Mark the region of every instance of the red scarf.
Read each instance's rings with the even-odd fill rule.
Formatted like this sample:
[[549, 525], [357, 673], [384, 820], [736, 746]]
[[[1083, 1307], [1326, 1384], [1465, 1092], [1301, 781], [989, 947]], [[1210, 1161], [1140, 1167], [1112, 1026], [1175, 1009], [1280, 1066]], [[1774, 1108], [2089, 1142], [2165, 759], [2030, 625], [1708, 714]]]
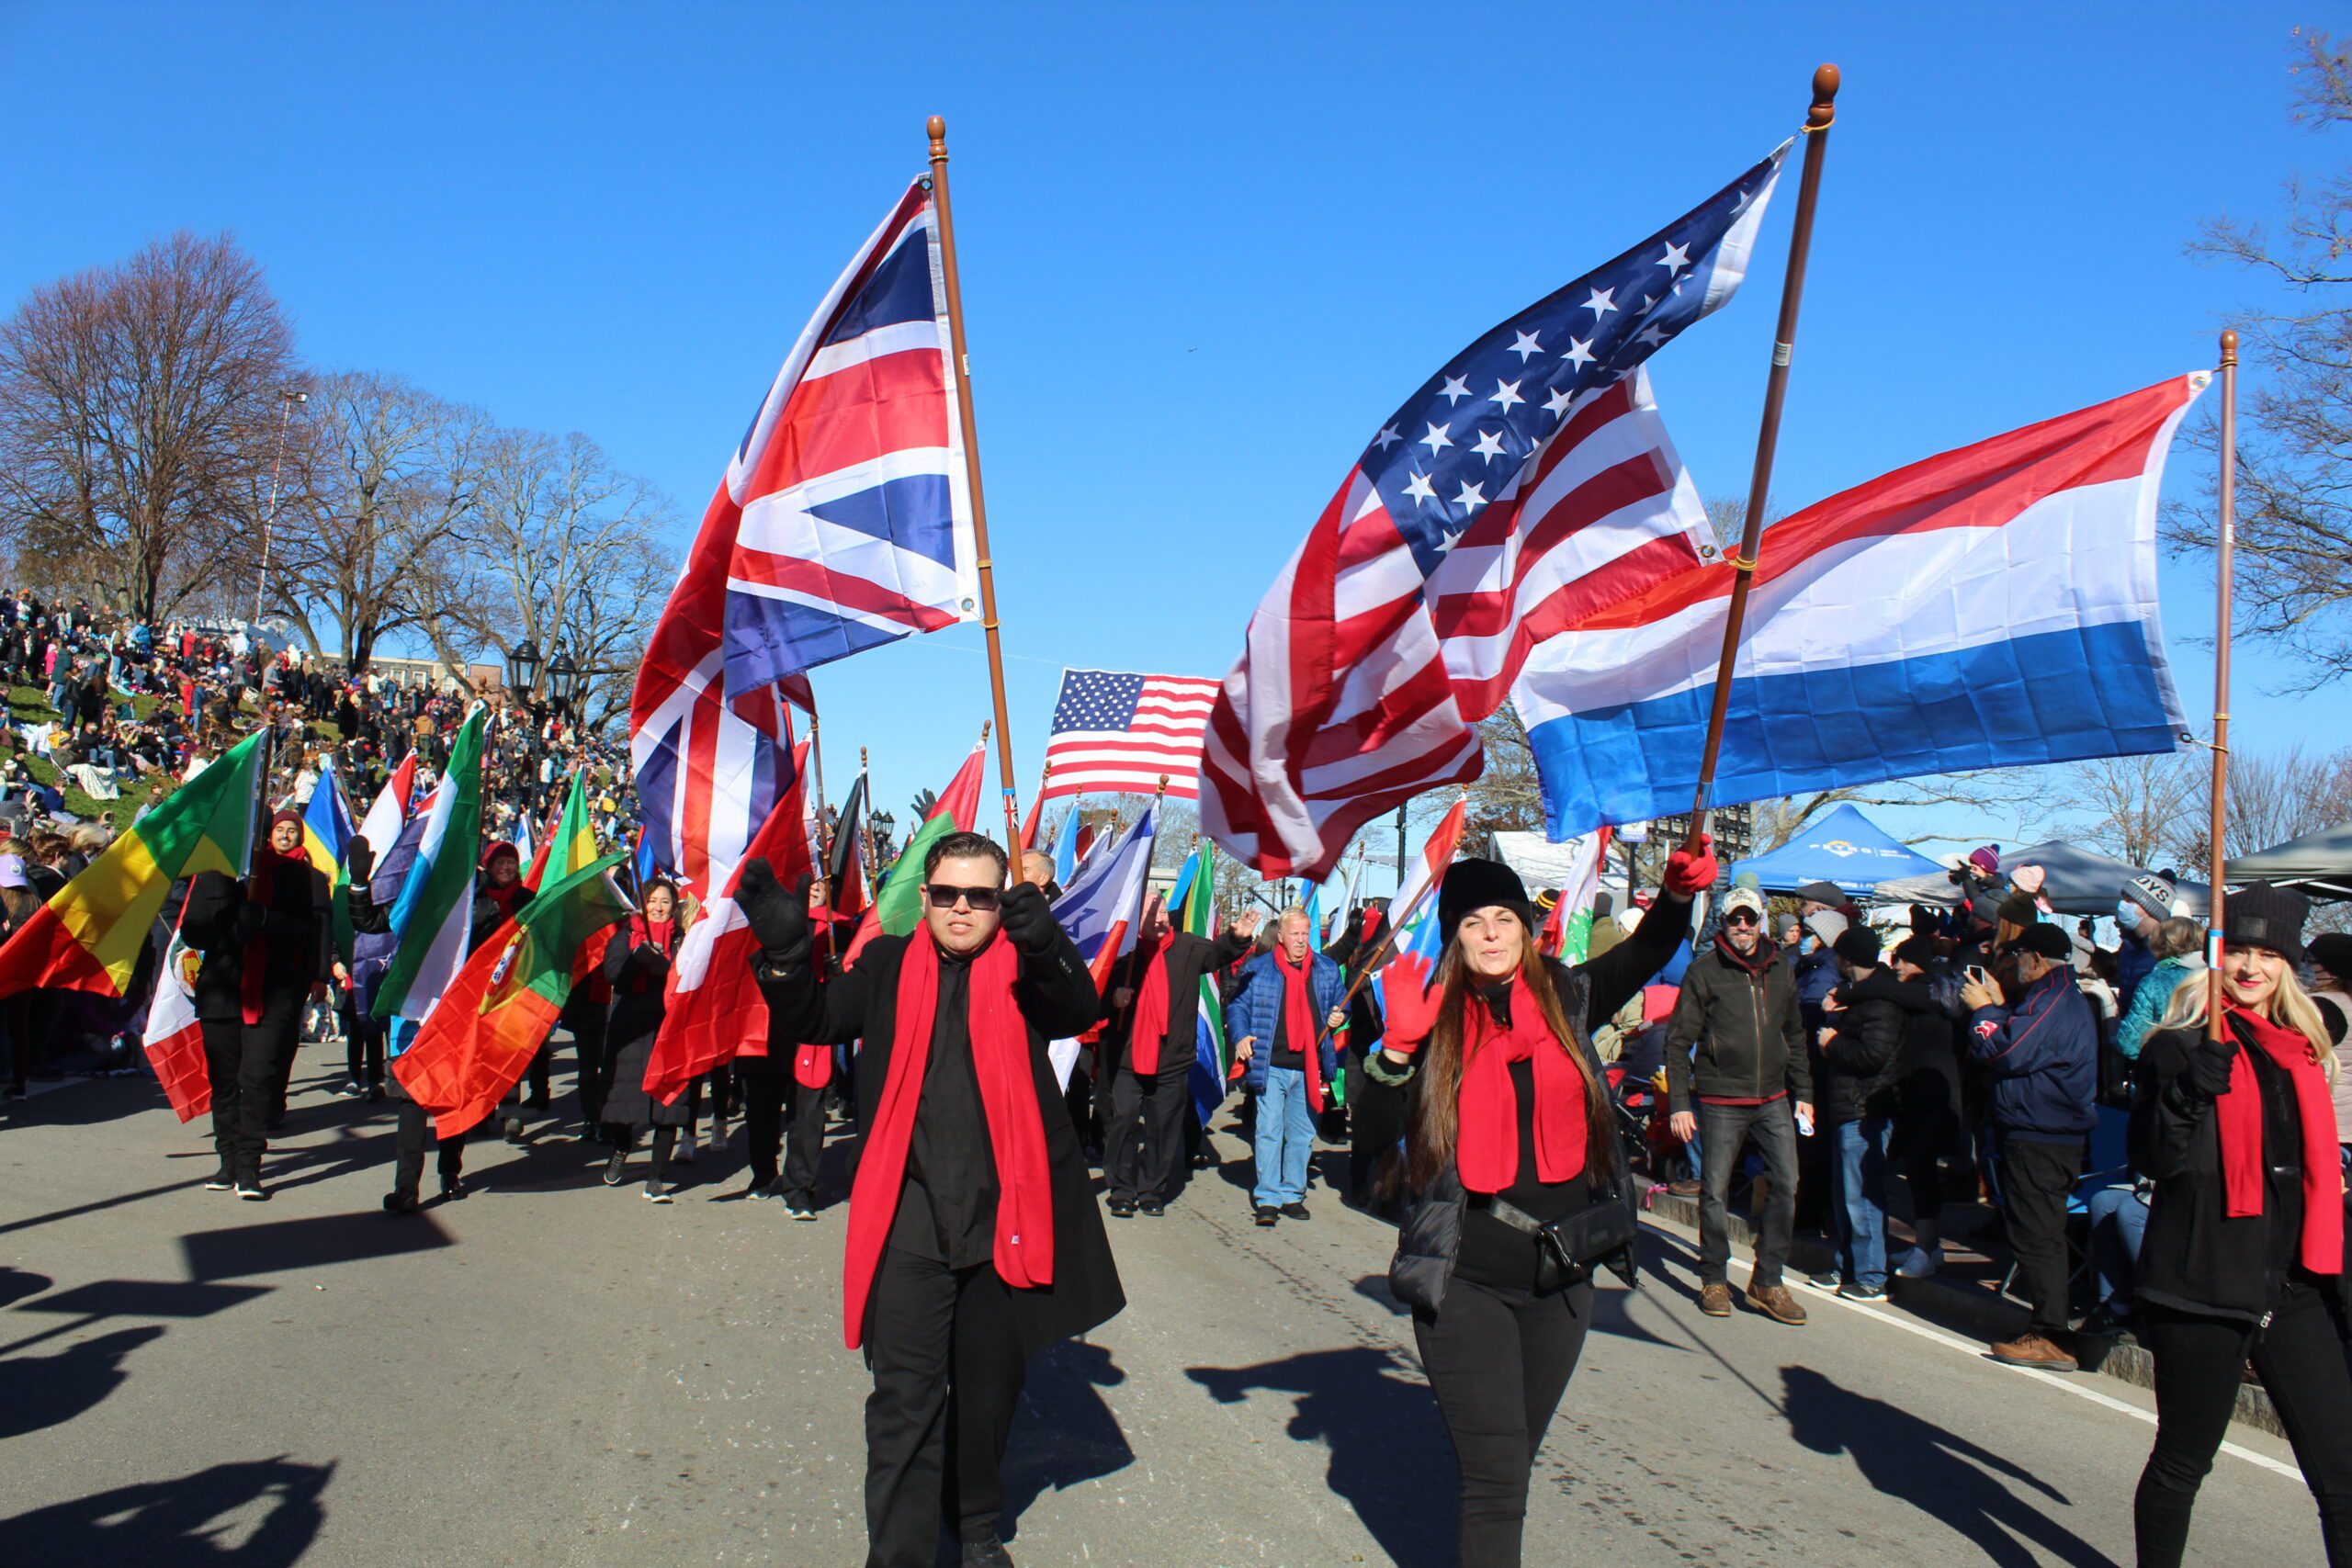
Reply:
[[1137, 953], [1143, 964], [1143, 976], [1136, 995], [1129, 1034], [1131, 1068], [1140, 1078], [1155, 1077], [1159, 1068], [1162, 1044], [1169, 1026], [1170, 987], [1166, 960], [1175, 937], [1170, 931], [1148, 950], [1138, 947]]
[[[970, 963], [966, 1007], [974, 1066], [999, 1185], [993, 1258], [1000, 1278], [1014, 1289], [1037, 1289], [1053, 1282], [1054, 1229], [1047, 1149], [1024, 1022], [1012, 993], [1019, 963], [1009, 941], [1000, 932]], [[925, 927], [907, 942], [899, 976], [890, 1062], [853, 1185], [843, 1276], [846, 1345], [859, 1348], [872, 1285], [902, 1193], [911, 1134], [929, 1059], [939, 990], [940, 955]]]
[[[245, 944], [241, 960], [241, 1014], [244, 1025], [258, 1024], [264, 1011], [268, 939], [266, 934], [258, 934]], [[273, 906], [278, 859], [309, 866], [308, 855], [300, 850], [286, 854], [266, 846], [258, 853], [246, 890], [247, 902], [266, 911]]]
[[1283, 1027], [1290, 1048], [1301, 1052], [1311, 1111], [1319, 1116], [1325, 1108], [1325, 1092], [1320, 1072], [1318, 1041], [1320, 1021], [1311, 1002], [1309, 983], [1313, 964], [1313, 953], [1295, 966], [1277, 945], [1273, 954], [1283, 981]]
[[[665, 958], [673, 956], [674, 920], [652, 921], [640, 914], [631, 918], [630, 928], [631, 949], [650, 944]], [[662, 979], [635, 971], [629, 974], [627, 982], [628, 994], [637, 995], [662, 988]]]
[[[2291, 1078], [2301, 1137], [2301, 1183], [2304, 1209], [2300, 1247], [2301, 1266], [2313, 1274], [2334, 1275], [2342, 1273], [2344, 1235], [2340, 1166], [2331, 1091], [2308, 1040], [2301, 1032], [2278, 1026], [2243, 1008], [2232, 1006], [2226, 1018]], [[2233, 1055], [2230, 1086], [2216, 1100], [2216, 1123], [2225, 1190], [2225, 1218], [2261, 1216], [2265, 1203], [2262, 1098], [2253, 1066], [2241, 1052]]]
[[1584, 1076], [1571, 1046], [1554, 1038], [1522, 976], [1514, 975], [1510, 987], [1510, 1028], [1499, 1032], [1485, 1004], [1474, 998], [1468, 1010], [1476, 1021], [1458, 1094], [1457, 1167], [1465, 1190], [1490, 1194], [1505, 1190], [1520, 1179], [1518, 1104], [1511, 1064], [1532, 1060], [1535, 1098], [1532, 1126], [1538, 1179], [1546, 1184], [1564, 1182], [1582, 1173], [1586, 1166], [1588, 1130]]

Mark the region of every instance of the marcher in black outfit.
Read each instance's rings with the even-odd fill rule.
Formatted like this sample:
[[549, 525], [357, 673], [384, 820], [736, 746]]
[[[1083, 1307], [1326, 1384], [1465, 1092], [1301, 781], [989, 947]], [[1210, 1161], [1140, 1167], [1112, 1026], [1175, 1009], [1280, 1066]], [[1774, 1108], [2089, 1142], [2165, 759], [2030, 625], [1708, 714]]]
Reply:
[[[469, 954], [481, 947], [533, 899], [535, 890], [522, 884], [520, 853], [514, 844], [502, 840], [488, 845], [479, 864], [474, 897], [469, 911]], [[532, 1091], [523, 1109], [544, 1109], [548, 1101], [549, 1047], [543, 1042], [527, 1070]], [[525, 1123], [519, 1113], [504, 1116], [502, 1130], [508, 1143], [523, 1142]]]
[[201, 873], [192, 881], [180, 928], [188, 945], [203, 954], [193, 997], [205, 1046], [220, 1169], [207, 1185], [254, 1201], [267, 1198], [259, 1175], [269, 1124], [298, 1039], [304, 1003], [333, 961], [330, 886], [302, 851], [302, 825], [299, 814], [281, 810], [271, 818], [267, 844], [255, 852], [251, 877], [243, 882], [219, 872]]
[[1498, 862], [1464, 859], [1450, 867], [1440, 888], [1438, 919], [1446, 942], [1431, 988], [1406, 960], [1388, 968], [1387, 1035], [1368, 1066], [1367, 1099], [1405, 1092], [1407, 1213], [1388, 1277], [1393, 1293], [1413, 1310], [1417, 1346], [1459, 1461], [1458, 1560], [1466, 1568], [1513, 1568], [1520, 1563], [1532, 1464], [1576, 1366], [1592, 1317], [1589, 1274], [1558, 1278], [1526, 1227], [1565, 1220], [1590, 1207], [1595, 1179], [1624, 1179], [1603, 1067], [1589, 1039], [1671, 957], [1688, 931], [1690, 895], [1716, 876], [1710, 848], [1671, 858], [1665, 888], [1634, 935], [1601, 957], [1572, 968], [1540, 955], [1535, 914], [1517, 874]]
[[989, 839], [962, 832], [943, 838], [925, 856], [925, 926], [909, 937], [871, 941], [854, 967], [820, 989], [811, 962], [806, 891], [781, 889], [765, 860], [745, 863], [737, 897], [763, 950], [756, 972], [773, 1011], [799, 1041], [865, 1042], [854, 1066], [862, 1143], [847, 1228], [845, 1339], [865, 1348], [875, 1384], [866, 1404], [868, 1562], [876, 1568], [931, 1568], [944, 1516], [957, 1534], [963, 1564], [1010, 1565], [998, 1535], [1003, 1453], [1028, 1357], [1049, 1343], [1091, 1330], [1125, 1305], [1075, 1128], [1061, 1111], [1048, 1042], [1078, 1033], [1095, 1021], [1101, 1003], [1087, 968], [1033, 884], [1004, 889], [1006, 855]]
[[2230, 895], [2224, 906], [2224, 1037], [2206, 1039], [2207, 986], [2180, 988], [2141, 1054], [2130, 1127], [2132, 1166], [2154, 1183], [2135, 1288], [2143, 1343], [2154, 1357], [2158, 1433], [2134, 1499], [2134, 1526], [2142, 1568], [2172, 1568], [2182, 1562], [2196, 1494], [2228, 1428], [2243, 1370], [2249, 1359], [2279, 1413], [2300, 1467], [2317, 1502], [2328, 1564], [2352, 1565], [2352, 1371], [2346, 1371], [2343, 1182], [2328, 1080], [2341, 1068], [2316, 1008], [2296, 980], [2308, 904], [2302, 894], [2256, 884]]
[[639, 1127], [652, 1127], [652, 1169], [643, 1191], [649, 1201], [668, 1204], [673, 1198], [666, 1177], [681, 1128], [690, 1128], [698, 1111], [703, 1081], [699, 1076], [669, 1105], [653, 1100], [644, 1088], [645, 1074], [664, 1013], [663, 983], [685, 925], [691, 923], [696, 908], [694, 899], [679, 899], [674, 886], [663, 878], [648, 882], [642, 894], [642, 913], [632, 917], [608, 948], [605, 967], [614, 993], [606, 1031], [610, 1076], [602, 1114], [616, 1130], [614, 1149], [603, 1177], [605, 1185], [619, 1185]]
[[[1115, 1217], [1162, 1214], [1178, 1191], [1185, 1168], [1185, 1125], [1192, 1100], [1191, 1077], [1197, 1053], [1198, 993], [1201, 978], [1244, 956], [1260, 923], [1254, 911], [1235, 921], [1215, 941], [1169, 930], [1165, 908], [1156, 896], [1147, 908], [1136, 949], [1114, 973], [1098, 1059], [1111, 1077], [1104, 1165], [1108, 1211]], [[1138, 1066], [1137, 1039], [1149, 1060]]]
[[[802, 1043], [771, 1011], [767, 1040], [741, 1047], [733, 1064], [743, 1111], [749, 1153], [750, 1195], [756, 1199], [781, 1199], [793, 1220], [814, 1221], [818, 1213], [818, 1174], [822, 1147], [826, 1100], [831, 1082], [834, 1052], [830, 1044]], [[820, 984], [840, 971], [825, 882], [813, 882], [808, 897], [809, 919], [820, 935], [816, 961]]]

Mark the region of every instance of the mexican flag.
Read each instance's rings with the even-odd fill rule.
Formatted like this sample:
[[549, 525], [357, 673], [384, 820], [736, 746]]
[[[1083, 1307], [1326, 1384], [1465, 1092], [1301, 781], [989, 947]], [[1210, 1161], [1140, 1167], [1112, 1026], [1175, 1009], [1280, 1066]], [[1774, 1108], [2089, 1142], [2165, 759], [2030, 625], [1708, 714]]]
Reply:
[[464, 963], [420, 1028], [413, 1042], [391, 1062], [391, 1070], [414, 1100], [434, 1115], [436, 1136], [448, 1137], [468, 1130], [490, 1115], [522, 1076], [559, 1016], [574, 983], [574, 956], [590, 939], [629, 917], [630, 905], [606, 874], [628, 856], [621, 852], [593, 861], [547, 886]]
[[264, 730], [251, 736], [179, 786], [56, 894], [0, 947], [0, 998], [36, 988], [86, 991], [111, 998], [122, 998], [173, 881], [209, 871], [242, 877], [248, 873], [258, 809]]
[[176, 924], [157, 977], [142, 1040], [147, 1057], [178, 1120], [185, 1123], [210, 1110], [211, 1090], [199, 1023], [194, 1008], [193, 987], [199, 954], [187, 947]]
[[[420, 1021], [428, 1016], [466, 958], [477, 861], [481, 852], [481, 764], [486, 710], [478, 707], [458, 732], [444, 776], [427, 810], [417, 851], [389, 919], [400, 944], [376, 995], [375, 1016]], [[394, 1031], [393, 1046], [401, 1047], [401, 1031]]]

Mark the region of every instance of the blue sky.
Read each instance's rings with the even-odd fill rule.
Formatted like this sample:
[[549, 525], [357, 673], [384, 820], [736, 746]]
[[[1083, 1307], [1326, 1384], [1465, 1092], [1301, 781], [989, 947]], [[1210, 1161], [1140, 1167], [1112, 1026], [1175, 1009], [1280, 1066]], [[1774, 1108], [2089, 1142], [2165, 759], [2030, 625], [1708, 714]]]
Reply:
[[[1024, 795], [1064, 664], [1216, 674], [1231, 663], [1250, 608], [1383, 415], [1469, 338], [1688, 208], [1795, 129], [1820, 60], [1845, 69], [1773, 500], [1787, 510], [1919, 457], [2212, 363], [2214, 332], [2258, 283], [2182, 254], [2200, 218], [2275, 216], [2281, 179], [2344, 157], [2289, 121], [2290, 28], [2324, 13], [2243, 0], [2230, 6], [1679, 6], [1664, 23], [1590, 6], [872, 7], [536, 6], [356, 7], [7, 7], [0, 134], [20, 154], [0, 166], [0, 297], [182, 227], [233, 230], [266, 265], [314, 364], [390, 369], [516, 424], [587, 433], [697, 518], [748, 412], [825, 287], [924, 160], [923, 117], [947, 116], [977, 399]], [[836, 792], [866, 743], [885, 803], [944, 784], [988, 711], [978, 627], [960, 627], [825, 668], [817, 675]], [[1747, 290], [1651, 364], [1664, 412], [1703, 494], [1745, 490], [1794, 184], [1771, 211]], [[2167, 564], [2164, 607], [2187, 708], [2210, 713], [2210, 576]], [[2245, 654], [2233, 712], [2241, 747], [2280, 746], [2299, 733], [2275, 663]], [[1892, 826], [2004, 838], [2008, 825], [1951, 811]], [[2201, 495], [2202, 460], [2179, 451], [2166, 493]]]

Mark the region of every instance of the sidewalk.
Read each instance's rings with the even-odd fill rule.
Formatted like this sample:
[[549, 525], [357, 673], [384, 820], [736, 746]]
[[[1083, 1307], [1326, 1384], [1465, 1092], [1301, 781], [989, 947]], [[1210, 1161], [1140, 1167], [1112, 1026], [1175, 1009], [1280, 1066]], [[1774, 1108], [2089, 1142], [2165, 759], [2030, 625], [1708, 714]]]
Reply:
[[[1889, 1278], [1890, 1303], [1928, 1323], [1992, 1342], [2013, 1337], [2028, 1326], [2028, 1307], [1998, 1292], [1997, 1284], [2007, 1268], [2006, 1253], [1977, 1249], [1971, 1235], [1947, 1234], [1944, 1268], [1929, 1279]], [[2106, 1340], [2085, 1347], [2082, 1370], [2147, 1388], [2154, 1387], [2154, 1358], [2138, 1345]], [[2267, 1392], [2256, 1383], [2241, 1383], [2233, 1419], [2282, 1438], [2286, 1435]], [[1648, 1187], [1642, 1201], [1646, 1211], [1697, 1233], [1699, 1220], [1697, 1198], [1675, 1195], [1661, 1184]], [[1798, 1276], [1826, 1270], [1834, 1261], [1826, 1237], [1801, 1233], [1792, 1239], [1789, 1267]], [[1745, 1218], [1733, 1213], [1727, 1224], [1734, 1253], [1752, 1255], [1754, 1235]]]

